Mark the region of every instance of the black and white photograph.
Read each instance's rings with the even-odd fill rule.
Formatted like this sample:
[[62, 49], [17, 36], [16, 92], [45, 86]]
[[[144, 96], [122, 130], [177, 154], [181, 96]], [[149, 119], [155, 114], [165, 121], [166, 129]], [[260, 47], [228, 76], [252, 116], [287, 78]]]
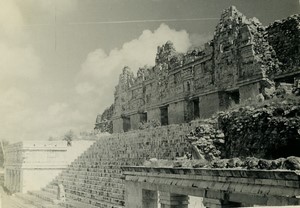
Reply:
[[241, 207], [300, 208], [300, 0], [0, 0], [0, 208], [220, 208]]

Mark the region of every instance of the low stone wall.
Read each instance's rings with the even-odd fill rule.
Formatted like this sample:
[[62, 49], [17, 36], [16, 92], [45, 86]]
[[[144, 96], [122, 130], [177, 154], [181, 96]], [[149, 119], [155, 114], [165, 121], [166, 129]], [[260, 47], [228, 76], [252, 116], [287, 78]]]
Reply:
[[[299, 197], [300, 192], [299, 187], [300, 183], [299, 178], [299, 173], [295, 171], [279, 170], [249, 170], [227, 169], [182, 168], [144, 167], [121, 167], [126, 177], [126, 207], [131, 208], [145, 207], [140, 205], [146, 200], [147, 204], [152, 204], [153, 198], [157, 203], [157, 194], [152, 193], [153, 197], [150, 198], [143, 194], [145, 190], [171, 195], [180, 195], [180, 197], [174, 197], [173, 201], [179, 204], [184, 200], [185, 204], [188, 204], [188, 200], [185, 196], [192, 196], [203, 197], [203, 201], [206, 207], [241, 207], [259, 205], [281, 206], [284, 205], [299, 205], [300, 201]], [[152, 208], [157, 208], [157, 206], [148, 206]], [[164, 204], [162, 200], [159, 200]]]

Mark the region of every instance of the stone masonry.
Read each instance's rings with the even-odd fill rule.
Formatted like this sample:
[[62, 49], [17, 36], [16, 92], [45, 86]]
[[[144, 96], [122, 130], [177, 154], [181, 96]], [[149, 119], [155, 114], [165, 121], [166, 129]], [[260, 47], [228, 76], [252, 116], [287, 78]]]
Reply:
[[[299, 51], [300, 46], [299, 15], [295, 15], [284, 20], [275, 22], [266, 28], [255, 18], [248, 19], [233, 6], [223, 11], [220, 21], [216, 27], [213, 39], [204, 45], [204, 49], [194, 49], [184, 54], [176, 52], [172, 43], [168, 41], [165, 45], [158, 47], [154, 66], [139, 68], [136, 77], [129, 67], [124, 67], [116, 87], [113, 113], [111, 117], [113, 132], [125, 132], [132, 129], [137, 129], [140, 123], [148, 122], [154, 120], [158, 121], [163, 125], [183, 123], [198, 118], [207, 118], [217, 111], [226, 109], [235, 104], [246, 102], [250, 99], [254, 100], [261, 99], [268, 99], [266, 91], [280, 78], [290, 78], [283, 81], [293, 83], [295, 78], [299, 73]], [[99, 123], [104, 122], [100, 119]]]

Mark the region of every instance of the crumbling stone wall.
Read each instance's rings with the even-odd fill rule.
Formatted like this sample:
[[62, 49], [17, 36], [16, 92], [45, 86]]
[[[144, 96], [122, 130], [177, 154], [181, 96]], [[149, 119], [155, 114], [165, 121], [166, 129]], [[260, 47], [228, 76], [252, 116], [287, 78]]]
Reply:
[[105, 110], [104, 110], [103, 114], [99, 114], [96, 119], [95, 128], [94, 127], [95, 132], [107, 132], [112, 133], [113, 131], [113, 124], [111, 119], [114, 111], [114, 105], [113, 103], [110, 107]]

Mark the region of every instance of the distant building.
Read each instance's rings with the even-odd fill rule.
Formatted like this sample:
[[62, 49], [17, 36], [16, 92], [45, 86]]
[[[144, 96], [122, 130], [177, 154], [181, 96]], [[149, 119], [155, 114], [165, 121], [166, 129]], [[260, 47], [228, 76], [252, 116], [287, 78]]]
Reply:
[[93, 141], [73, 141], [71, 147], [67, 145], [67, 141], [24, 141], [14, 144], [8, 145], [5, 150], [4, 175], [5, 179], [4, 185], [11, 193], [20, 192], [24, 193], [28, 191], [39, 190], [49, 183], [73, 161], [95, 142]]
[[6, 152], [5, 165], [5, 182], [4, 186], [12, 193], [17, 192], [26, 192], [29, 190], [38, 190], [47, 184], [57, 175], [64, 169], [67, 167], [67, 160], [65, 156], [67, 149], [67, 143], [64, 141], [26, 141], [17, 143], [8, 146], [5, 151]]

